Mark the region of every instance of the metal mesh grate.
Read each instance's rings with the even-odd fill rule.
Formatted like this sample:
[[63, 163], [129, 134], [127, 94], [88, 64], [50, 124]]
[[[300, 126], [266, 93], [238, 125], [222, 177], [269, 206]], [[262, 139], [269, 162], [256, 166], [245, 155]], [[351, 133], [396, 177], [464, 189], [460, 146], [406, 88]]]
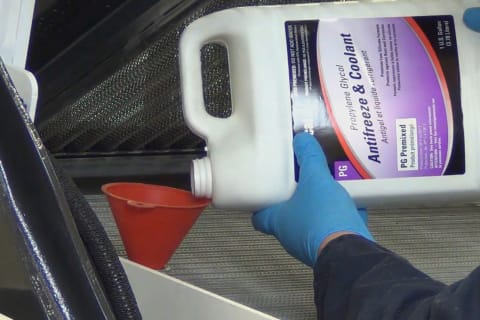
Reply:
[[[39, 133], [47, 147], [53, 152], [96, 152], [157, 150], [194, 148], [203, 145], [202, 141], [193, 135], [184, 124], [182, 113], [177, 58], [178, 39], [184, 27], [197, 18], [219, 10], [239, 6], [266, 5], [317, 2], [323, 1], [296, 0], [211, 0], [202, 2], [199, 6], [179, 17], [172, 23], [158, 32], [157, 37], [147, 48], [135, 55], [131, 59], [103, 81], [97, 84], [88, 92], [72, 103], [63, 107], [61, 111], [38, 124]], [[225, 118], [230, 113], [230, 97], [228, 75], [228, 64], [225, 50], [217, 45], [208, 45], [203, 51], [202, 57], [204, 68], [204, 81], [208, 84], [205, 89], [208, 113]]]
[[[288, 255], [274, 238], [257, 232], [252, 228], [249, 213], [238, 211], [224, 211], [208, 207], [202, 214], [169, 263], [170, 268], [167, 273], [182, 280], [282, 319], [307, 320], [316, 318], [316, 311], [313, 301], [313, 282], [312, 271]], [[480, 254], [479, 238], [480, 230], [480, 209], [477, 205], [452, 207], [370, 210], [369, 225], [376, 240], [382, 245], [408, 259], [417, 267], [439, 281], [451, 283], [464, 277], [478, 265]], [[119, 254], [125, 256], [123, 245], [106, 200], [102, 195], [88, 195], [87, 199], [97, 213]]]

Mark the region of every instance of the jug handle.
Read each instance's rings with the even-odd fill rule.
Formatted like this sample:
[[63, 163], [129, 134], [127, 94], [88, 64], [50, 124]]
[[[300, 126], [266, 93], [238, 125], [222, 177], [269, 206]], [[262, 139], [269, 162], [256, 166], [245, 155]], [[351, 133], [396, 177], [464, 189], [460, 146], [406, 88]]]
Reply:
[[206, 111], [203, 89], [201, 55], [201, 50], [204, 45], [214, 43], [226, 44], [226, 40], [222, 39], [223, 29], [215, 25], [219, 22], [199, 19], [186, 28], [181, 36], [179, 44], [179, 60], [181, 81], [181, 85], [183, 100], [183, 113], [186, 122], [194, 133], [201, 137], [206, 139], [210, 136], [210, 132], [220, 132], [225, 126], [228, 118], [219, 118], [212, 116]]

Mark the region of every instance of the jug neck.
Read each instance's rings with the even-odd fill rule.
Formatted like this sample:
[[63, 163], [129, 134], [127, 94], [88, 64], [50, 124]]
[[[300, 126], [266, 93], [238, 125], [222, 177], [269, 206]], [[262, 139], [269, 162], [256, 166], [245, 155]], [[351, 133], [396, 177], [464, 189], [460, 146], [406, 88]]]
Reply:
[[190, 174], [191, 180], [191, 187], [193, 195], [198, 198], [212, 198], [212, 175], [211, 162], [208, 157], [203, 157], [205, 158], [197, 159], [192, 161]]

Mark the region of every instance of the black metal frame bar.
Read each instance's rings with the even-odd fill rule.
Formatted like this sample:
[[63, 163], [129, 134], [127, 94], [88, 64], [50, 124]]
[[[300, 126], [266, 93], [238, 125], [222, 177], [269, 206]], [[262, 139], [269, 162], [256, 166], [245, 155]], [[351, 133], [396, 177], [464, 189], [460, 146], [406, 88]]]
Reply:
[[[24, 273], [31, 283], [31, 297], [37, 297], [38, 306], [43, 307], [43, 316], [39, 314], [36, 318], [77, 319], [115, 319], [112, 310], [91, 260], [76, 227], [72, 214], [56, 175], [48, 153], [37, 134], [12, 83], [3, 64], [0, 59], [0, 102], [2, 113], [0, 120], [0, 182], [0, 223], [12, 232], [0, 233], [0, 238], [12, 235], [7, 241], [14, 242], [17, 252], [21, 257], [21, 263], [25, 268]], [[6, 265], [1, 264], [0, 276], [7, 277], [12, 270]], [[17, 301], [28, 309], [28, 302]], [[0, 288], [0, 292], [7, 290], [11, 288]], [[9, 315], [16, 318], [22, 315]], [[10, 259], [3, 255], [1, 259]], [[19, 257], [10, 257], [14, 260]]]
[[72, 157], [58, 158], [58, 162], [73, 179], [77, 185], [84, 194], [96, 194], [100, 193], [101, 185], [112, 182], [139, 182], [163, 185], [190, 190], [190, 166], [192, 160], [201, 156], [201, 153], [188, 153], [186, 154], [154, 155], [141, 155], [135, 156], [131, 155], [119, 156], [83, 157]]

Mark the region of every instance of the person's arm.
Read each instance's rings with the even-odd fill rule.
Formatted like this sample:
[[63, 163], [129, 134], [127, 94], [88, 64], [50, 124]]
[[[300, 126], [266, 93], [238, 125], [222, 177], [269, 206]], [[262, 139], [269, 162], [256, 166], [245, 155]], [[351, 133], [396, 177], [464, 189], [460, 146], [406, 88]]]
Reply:
[[449, 287], [434, 280], [411, 265], [408, 261], [376, 244], [362, 217], [363, 211], [359, 211], [346, 191], [330, 174], [324, 154], [315, 138], [307, 134], [299, 134], [294, 139], [294, 148], [300, 167], [300, 178], [295, 192], [290, 200], [258, 212], [252, 216], [253, 225], [258, 230], [275, 236], [289, 253], [306, 264], [314, 268], [315, 301], [318, 313], [318, 319], [327, 320], [358, 319], [406, 320], [443, 319], [478, 319], [480, 312], [480, 283], [478, 270], [462, 281]]
[[480, 318], [480, 271], [479, 267], [466, 278], [450, 286], [434, 280], [411, 265], [408, 261], [384, 248], [360, 237], [351, 235], [338, 238], [329, 243], [321, 253], [314, 269], [315, 302], [318, 310], [318, 319], [326, 320], [331, 319], [370, 319], [433, 320], [460, 319], [464, 320]]

